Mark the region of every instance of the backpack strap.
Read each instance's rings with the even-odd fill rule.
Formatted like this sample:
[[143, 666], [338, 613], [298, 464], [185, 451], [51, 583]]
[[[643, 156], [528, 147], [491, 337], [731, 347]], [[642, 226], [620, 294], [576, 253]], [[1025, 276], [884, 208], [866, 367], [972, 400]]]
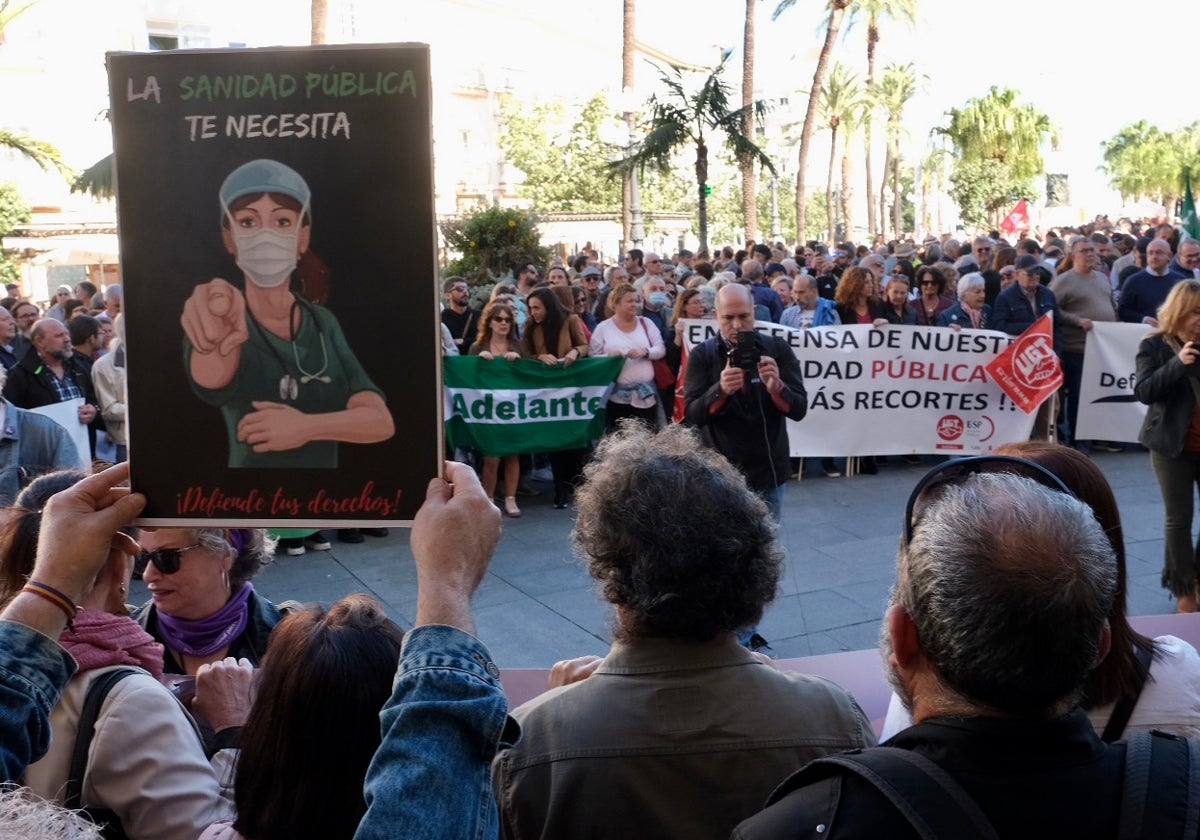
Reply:
[[81, 808], [81, 795], [91, 743], [94, 735], [96, 722], [103, 703], [114, 686], [125, 678], [139, 672], [132, 668], [117, 668], [103, 674], [91, 682], [82, 707], [69, 772], [64, 805], [67, 809], [76, 810]]
[[852, 772], [873, 786], [890, 801], [923, 839], [975, 837], [984, 840], [995, 840], [998, 835], [986, 816], [962, 786], [934, 762], [910, 750], [887, 747], [876, 747], [816, 759], [807, 766], [825, 765]]
[[1114, 743], [1120, 739], [1136, 706], [1151, 666], [1152, 651], [1135, 642], [1134, 649], [1136, 657], [1146, 670], [1130, 692], [1120, 696], [1115, 705], [1101, 736], [1101, 740], [1107, 743]]
[[1126, 749], [1125, 774], [1117, 838], [1172, 837], [1195, 838], [1200, 824], [1200, 741], [1155, 730], [1151, 732], [1139, 731], [1130, 734]]

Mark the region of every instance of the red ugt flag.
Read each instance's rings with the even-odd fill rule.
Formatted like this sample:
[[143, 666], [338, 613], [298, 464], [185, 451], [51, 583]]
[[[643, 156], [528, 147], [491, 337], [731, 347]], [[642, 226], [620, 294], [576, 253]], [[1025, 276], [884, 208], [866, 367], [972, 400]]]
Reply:
[[1053, 349], [1053, 328], [1052, 313], [1046, 313], [1012, 342], [1007, 349], [987, 365], [985, 369], [1010, 398], [1027, 414], [1031, 413], [1063, 384], [1063, 374], [1059, 360]]
[[1023, 198], [1018, 201], [1014, 208], [1002, 222], [1000, 227], [1009, 234], [1013, 234], [1020, 230], [1026, 230], [1030, 227], [1027, 204], [1026, 200]]

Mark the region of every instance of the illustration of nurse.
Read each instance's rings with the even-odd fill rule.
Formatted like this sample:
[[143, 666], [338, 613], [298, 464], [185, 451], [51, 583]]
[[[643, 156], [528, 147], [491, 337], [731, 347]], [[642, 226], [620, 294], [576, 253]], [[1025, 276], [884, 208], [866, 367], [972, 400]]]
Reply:
[[220, 187], [222, 241], [244, 276], [243, 288], [220, 277], [196, 286], [183, 308], [184, 361], [193, 390], [203, 401], [220, 409], [228, 432], [230, 468], [337, 468], [339, 442], [367, 444], [388, 440], [395, 432], [382, 392], [368, 377], [348, 344], [334, 314], [293, 291], [293, 274], [309, 247], [311, 233], [310, 190], [302, 175], [275, 160], [257, 159], [233, 170]]

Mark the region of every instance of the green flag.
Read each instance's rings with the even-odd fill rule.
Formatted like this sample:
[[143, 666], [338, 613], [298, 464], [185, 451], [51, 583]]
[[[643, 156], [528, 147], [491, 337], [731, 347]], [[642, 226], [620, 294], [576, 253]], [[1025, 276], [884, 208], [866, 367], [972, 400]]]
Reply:
[[626, 361], [622, 357], [583, 358], [568, 366], [549, 366], [535, 360], [521, 359], [510, 362], [503, 359], [486, 360], [476, 356], [444, 358], [445, 412], [447, 435], [453, 447], [469, 446], [491, 456], [583, 448], [602, 435], [608, 389]]
[[1197, 215], [1196, 206], [1192, 191], [1190, 175], [1190, 169], [1185, 169], [1183, 202], [1181, 215], [1182, 219], [1181, 226], [1184, 233], [1193, 240], [1200, 241], [1200, 219]]

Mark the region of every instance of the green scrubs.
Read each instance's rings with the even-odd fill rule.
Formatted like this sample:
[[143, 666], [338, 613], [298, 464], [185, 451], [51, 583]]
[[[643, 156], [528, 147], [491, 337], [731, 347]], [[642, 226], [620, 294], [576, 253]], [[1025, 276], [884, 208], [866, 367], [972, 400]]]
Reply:
[[[237, 440], [237, 426], [243, 417], [254, 411], [252, 401], [265, 401], [288, 405], [305, 414], [331, 413], [345, 410], [351, 395], [366, 391], [384, 394], [368, 377], [349, 346], [334, 315], [323, 307], [303, 302], [300, 307], [301, 318], [294, 345], [253, 323], [249, 324], [249, 338], [242, 346], [238, 371], [229, 384], [220, 389], [207, 389], [196, 384], [190, 375], [190, 359], [193, 348], [189, 340], [184, 337], [184, 362], [193, 390], [202, 401], [219, 408], [226, 425], [229, 447], [229, 468], [337, 468], [338, 443], [331, 440], [312, 441], [299, 448], [284, 451], [254, 452], [249, 444]], [[298, 384], [298, 397], [294, 400], [281, 399], [280, 381], [289, 374]], [[296, 364], [297, 355], [304, 372], [330, 378], [328, 384], [315, 378], [299, 385], [302, 375]]]

